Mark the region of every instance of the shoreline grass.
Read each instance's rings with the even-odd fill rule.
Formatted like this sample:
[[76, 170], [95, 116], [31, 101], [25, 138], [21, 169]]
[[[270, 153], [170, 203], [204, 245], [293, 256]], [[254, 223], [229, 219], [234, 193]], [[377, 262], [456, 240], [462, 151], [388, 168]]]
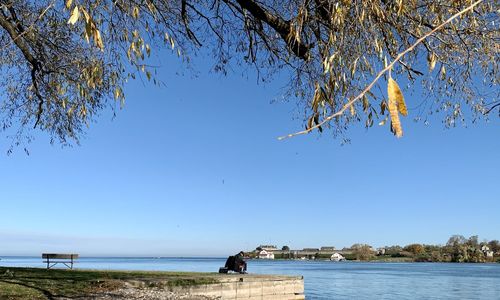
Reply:
[[124, 287], [129, 283], [146, 287], [167, 288], [217, 283], [219, 281], [215, 278], [216, 273], [172, 272], [144, 271], [73, 270], [32, 268], [4, 267], [0, 267], [0, 300], [29, 299], [52, 299], [62, 297], [72, 298], [79, 297], [84, 297], [91, 294], [111, 292]]

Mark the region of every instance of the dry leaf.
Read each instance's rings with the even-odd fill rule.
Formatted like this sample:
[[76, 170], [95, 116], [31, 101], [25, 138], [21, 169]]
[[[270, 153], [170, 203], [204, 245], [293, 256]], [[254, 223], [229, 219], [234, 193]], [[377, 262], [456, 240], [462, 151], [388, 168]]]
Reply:
[[399, 112], [406, 117], [407, 113], [407, 110], [405, 105], [403, 96], [399, 87], [395, 81], [391, 78], [389, 78], [388, 83], [388, 106], [391, 119], [391, 130], [398, 138], [403, 136], [403, 132], [401, 124], [399, 117]]
[[91, 19], [89, 14], [86, 10], [85, 8], [81, 7], [81, 10], [85, 18], [85, 21], [88, 23], [90, 23], [90, 19]]
[[132, 15], [134, 19], [138, 19], [139, 15], [139, 7], [135, 6], [133, 9]]
[[353, 103], [350, 107], [350, 112], [351, 116], [355, 117], [354, 116], [356, 115], [356, 111], [354, 106]]
[[78, 21], [80, 13], [78, 7], [79, 6], [75, 6], [68, 21], [68, 25], [69, 24], [73, 25]]
[[94, 41], [97, 47], [102, 50], [104, 49], [104, 46], [100, 32], [98, 29], [95, 29], [94, 32]]
[[430, 53], [427, 58], [429, 66], [429, 71], [432, 72], [436, 65], [437, 61], [437, 57], [435, 53]]
[[446, 69], [443, 63], [441, 66], [440, 73], [440, 75], [442, 80], [446, 79]]
[[391, 78], [389, 78], [388, 85], [388, 91], [389, 99], [394, 98], [396, 101], [397, 106], [398, 110], [403, 116], [407, 116], [408, 114], [406, 106], [403, 95], [397, 83]]
[[314, 115], [310, 117], [307, 122], [306, 128], [307, 130], [313, 127], [314, 125]]

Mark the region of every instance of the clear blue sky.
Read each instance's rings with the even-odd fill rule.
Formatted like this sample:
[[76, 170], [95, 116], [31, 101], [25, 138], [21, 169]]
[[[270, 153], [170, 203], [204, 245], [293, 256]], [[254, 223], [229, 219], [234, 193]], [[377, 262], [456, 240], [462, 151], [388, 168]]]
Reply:
[[[344, 146], [327, 133], [320, 137], [317, 133], [279, 142], [276, 137], [303, 128], [294, 103], [270, 103], [281, 96], [284, 81], [279, 78], [268, 84], [257, 84], [253, 72], [243, 76], [237, 66], [227, 78], [208, 72], [209, 66], [198, 57], [194, 65], [199, 72], [197, 78], [187, 71], [183, 76], [175, 75], [184, 69], [175, 59], [167, 58], [158, 74], [168, 87], [161, 88], [135, 81], [128, 85], [126, 106], [113, 121], [111, 112], [104, 112], [91, 127], [79, 146], [67, 148], [49, 144], [46, 134], [37, 134], [35, 141], [29, 145], [30, 157], [18, 148], [13, 155], [7, 156], [8, 140], [2, 137], [0, 143], [0, 255], [38, 255], [42, 252], [75, 252], [84, 255], [228, 255], [241, 249], [250, 250], [263, 243], [288, 245], [292, 248], [334, 246], [341, 248], [361, 241], [377, 246], [417, 242], [443, 244], [452, 234], [479, 235], [481, 239], [500, 239], [500, 145], [498, 120], [446, 131], [439, 120], [432, 120], [429, 126], [403, 119], [405, 137], [398, 140], [391, 135], [387, 126], [364, 130], [362, 123], [348, 131], [353, 143]], [[409, 108], [420, 102], [418, 98], [407, 97]]]

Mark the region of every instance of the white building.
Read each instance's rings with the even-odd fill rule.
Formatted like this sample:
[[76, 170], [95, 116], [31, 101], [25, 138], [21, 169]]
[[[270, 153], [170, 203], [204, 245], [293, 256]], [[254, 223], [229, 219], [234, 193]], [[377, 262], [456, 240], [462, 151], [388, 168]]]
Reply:
[[260, 245], [257, 249], [269, 251], [276, 251], [279, 249], [274, 245]]
[[335, 247], [333, 246], [322, 246], [320, 249], [320, 251], [328, 252], [333, 251], [335, 251]]
[[336, 262], [345, 260], [345, 256], [344, 258], [341, 254], [337, 253], [335, 253], [331, 255], [330, 260], [332, 261], [336, 261]]
[[494, 252], [490, 250], [488, 250], [484, 252], [486, 257], [491, 258], [495, 257], [494, 256]]
[[258, 255], [259, 258], [262, 259], [274, 259], [274, 253], [269, 251], [263, 250], [261, 250]]

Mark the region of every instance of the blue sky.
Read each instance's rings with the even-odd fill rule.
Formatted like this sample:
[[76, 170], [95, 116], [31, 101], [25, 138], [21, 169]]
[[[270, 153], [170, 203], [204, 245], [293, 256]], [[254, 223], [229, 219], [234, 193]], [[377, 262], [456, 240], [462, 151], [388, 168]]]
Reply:
[[[113, 120], [111, 112], [103, 112], [78, 146], [67, 148], [49, 144], [47, 136], [41, 132], [29, 146], [30, 157], [19, 148], [10, 156], [5, 155], [9, 141], [3, 137], [0, 143], [0, 224], [0, 255], [38, 255], [42, 252], [75, 252], [84, 255], [143, 255], [182, 256], [197, 255], [222, 256], [244, 249], [253, 249], [260, 244], [288, 245], [292, 248], [334, 246], [341, 248], [361, 241], [376, 246], [412, 243], [444, 243], [452, 234], [479, 235], [481, 239], [500, 239], [500, 190], [499, 121], [446, 130], [439, 119], [432, 119], [429, 126], [403, 119], [405, 137], [398, 140], [391, 135], [387, 126], [365, 130], [361, 123], [348, 131], [353, 143], [344, 146], [328, 134], [313, 134], [278, 142], [276, 137], [302, 129], [300, 112], [294, 103], [272, 102], [280, 97], [284, 83], [280, 77], [268, 84], [257, 84], [253, 72], [242, 76], [239, 68], [225, 77], [209, 72], [209, 66], [200, 58], [194, 59], [198, 75], [185, 71], [177, 60], [168, 58], [158, 73], [168, 86], [161, 88], [135, 81], [126, 87], [126, 105]], [[407, 96], [409, 108], [421, 100]]]

